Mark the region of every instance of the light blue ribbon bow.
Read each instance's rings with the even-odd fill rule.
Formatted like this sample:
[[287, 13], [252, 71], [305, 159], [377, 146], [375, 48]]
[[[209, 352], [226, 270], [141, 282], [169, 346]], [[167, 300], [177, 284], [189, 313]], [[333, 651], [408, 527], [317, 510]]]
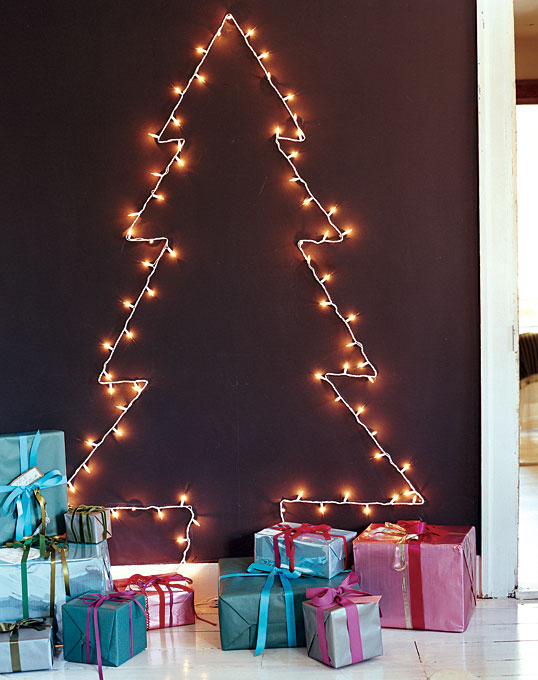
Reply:
[[297, 647], [295, 615], [293, 592], [289, 579], [299, 579], [302, 573], [295, 571], [291, 572], [287, 569], [257, 563], [253, 563], [248, 568], [246, 573], [224, 574], [218, 579], [237, 577], [258, 577], [268, 575], [260, 595], [257, 639], [256, 643], [255, 656], [259, 655], [265, 648], [267, 634], [270, 593], [275, 581], [275, 576], [279, 577], [284, 592], [288, 647]]
[[[27, 485], [0, 485], [0, 492], [9, 492], [1, 507], [3, 515], [13, 514], [16, 518], [15, 540], [21, 541], [23, 537], [29, 536], [33, 533], [32, 520], [32, 501], [35, 489], [49, 488], [67, 483], [66, 476], [56, 469], [48, 472], [41, 478]], [[19, 435], [20, 474], [22, 474], [37, 465], [37, 455], [41, 437], [38, 430], [33, 439], [29, 453], [27, 435]]]

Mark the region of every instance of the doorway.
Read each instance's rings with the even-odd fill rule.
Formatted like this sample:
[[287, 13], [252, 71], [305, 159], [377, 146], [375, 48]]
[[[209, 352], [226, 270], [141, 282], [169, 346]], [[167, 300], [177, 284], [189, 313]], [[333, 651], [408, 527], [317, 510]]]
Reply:
[[538, 520], [538, 219], [536, 209], [536, 179], [538, 175], [538, 104], [517, 104], [517, 182], [518, 204], [518, 256], [520, 379], [520, 439], [519, 484], [520, 491], [519, 526], [518, 594], [523, 595], [538, 592], [538, 546], [536, 542], [536, 524]]

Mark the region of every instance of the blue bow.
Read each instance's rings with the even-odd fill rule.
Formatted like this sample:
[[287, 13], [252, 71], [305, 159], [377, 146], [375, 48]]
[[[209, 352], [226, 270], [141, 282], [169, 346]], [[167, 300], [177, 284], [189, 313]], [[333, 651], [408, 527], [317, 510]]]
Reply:
[[297, 647], [295, 616], [293, 592], [289, 579], [298, 579], [302, 573], [295, 571], [291, 572], [287, 569], [257, 563], [253, 563], [248, 568], [246, 573], [224, 574], [219, 579], [235, 577], [262, 576], [268, 575], [260, 595], [257, 639], [256, 643], [255, 656], [259, 655], [265, 648], [267, 634], [270, 593], [275, 581], [275, 576], [279, 577], [284, 593], [287, 631], [288, 647]]
[[[21, 486], [17, 485], [0, 485], [0, 492], [9, 492], [2, 506], [2, 515], [12, 514], [16, 516], [16, 522], [15, 539], [19, 541], [25, 536], [31, 535], [33, 531], [32, 522], [32, 505], [31, 500], [36, 489], [52, 487], [66, 483], [66, 476], [56, 469], [48, 472], [42, 477], [28, 485]], [[26, 435], [19, 435], [19, 445], [20, 467], [21, 474], [37, 465], [37, 456], [40, 440], [40, 432], [36, 431], [29, 453]], [[41, 528], [45, 532], [45, 527]]]

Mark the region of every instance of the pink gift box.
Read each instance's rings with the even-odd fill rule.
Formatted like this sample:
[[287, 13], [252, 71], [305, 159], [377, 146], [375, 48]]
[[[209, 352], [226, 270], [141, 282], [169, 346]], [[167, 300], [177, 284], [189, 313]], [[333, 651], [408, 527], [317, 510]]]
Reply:
[[354, 568], [358, 576], [361, 590], [381, 596], [382, 627], [405, 628], [459, 632], [465, 632], [476, 604], [476, 540], [474, 527], [432, 525], [421, 522], [402, 521], [395, 525], [390, 523], [369, 525], [354, 541]]
[[147, 630], [193, 624], [195, 621], [194, 592], [190, 585], [193, 580], [176, 573], [150, 576], [143, 576], [136, 574], [126, 579], [119, 579], [114, 581], [115, 589], [120, 591], [133, 590], [145, 594]]

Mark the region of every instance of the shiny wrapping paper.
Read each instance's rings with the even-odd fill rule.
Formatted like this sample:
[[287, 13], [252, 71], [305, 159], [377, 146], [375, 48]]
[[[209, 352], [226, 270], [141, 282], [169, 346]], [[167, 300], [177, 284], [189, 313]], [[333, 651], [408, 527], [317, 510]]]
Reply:
[[[141, 608], [133, 603], [117, 601], [105, 601], [97, 609], [100, 660], [103, 666], [119, 666], [147, 647], [146, 624], [143, 608], [144, 604], [144, 596], [140, 594], [136, 598], [142, 606]], [[80, 598], [76, 598], [63, 605], [64, 631], [64, 657], [68, 662], [98, 664], [98, 651], [94, 629], [93, 608], [89, 626], [87, 615], [89, 605]], [[89, 659], [88, 661], [86, 642], [89, 637]], [[133, 653], [131, 655], [131, 640]]]
[[[145, 603], [147, 626], [147, 630], [186, 625], [195, 624], [194, 591], [187, 586], [182, 589], [172, 582], [167, 585], [163, 583], [155, 583], [145, 587], [143, 580], [152, 579], [164, 579], [178, 575], [165, 574], [157, 577], [141, 577], [140, 584], [133, 578], [114, 580], [114, 586], [118, 591], [131, 590], [143, 593], [145, 597]], [[190, 579], [184, 579], [185, 582], [191, 583]]]
[[111, 537], [111, 526], [110, 509], [104, 507], [102, 511], [80, 512], [74, 512], [78, 508], [69, 508], [64, 516], [67, 540], [70, 542], [79, 543], [96, 544]]
[[20, 663], [20, 669], [13, 669], [13, 655], [10, 649], [10, 632], [0, 632], [0, 673], [11, 673], [16, 671], [21, 672], [41, 670], [51, 670], [53, 666], [53, 646], [52, 619], [46, 619], [47, 626], [42, 630], [38, 630], [28, 627], [21, 627], [18, 632], [18, 652], [15, 659]]
[[[66, 555], [68, 568], [71, 598], [76, 597], [87, 592], [105, 592], [112, 589], [112, 581], [110, 571], [110, 560], [107, 543], [103, 542], [96, 545], [70, 544]], [[30, 617], [49, 617], [50, 607], [51, 564], [50, 559], [35, 558], [27, 561], [29, 613]], [[15, 621], [23, 618], [21, 575], [21, 565], [1, 561], [4, 548], [0, 548], [0, 618], [4, 621]], [[55, 583], [55, 615], [58, 639], [61, 639], [62, 625], [61, 614], [62, 606], [66, 601], [64, 578], [61, 562], [58, 557], [56, 566]]]
[[[330, 534], [334, 536], [327, 540], [322, 536], [314, 534], [303, 534], [294, 539], [294, 569], [308, 575], [326, 578], [332, 578], [346, 569], [351, 567], [352, 541], [357, 536], [356, 532], [330, 528]], [[255, 534], [254, 561], [263, 564], [271, 566], [275, 565], [274, 536], [279, 533], [278, 529], [266, 528]], [[284, 536], [280, 536], [278, 542], [281, 565], [289, 568], [289, 561], [286, 551]], [[301, 526], [296, 523], [286, 523], [291, 527], [295, 528]]]
[[[52, 470], [57, 470], [65, 477], [66, 464], [64, 438], [64, 433], [60, 431], [41, 431], [36, 463], [39, 470], [44, 475]], [[48, 519], [46, 529], [47, 535], [52, 536], [65, 532], [64, 515], [68, 507], [66, 482], [63, 483], [47, 488], [40, 488], [40, 492], [46, 503], [46, 514]], [[0, 435], [0, 486], [9, 485], [15, 478], [21, 474], [21, 465], [18, 434]], [[16, 518], [13, 512], [3, 513], [1, 509], [2, 505], [9, 495], [9, 491], [0, 491], [0, 544], [10, 541], [15, 537]], [[35, 498], [30, 498], [30, 518], [32, 530], [21, 535], [29, 535], [41, 524], [41, 511], [38, 503]], [[27, 447], [31, 446], [36, 433], [27, 433]]]
[[[219, 615], [221, 646], [223, 650], [242, 649], [255, 649], [258, 632], [258, 620], [261, 592], [265, 584], [268, 573], [255, 577], [234, 577], [219, 579]], [[270, 593], [267, 632], [265, 648], [288, 647], [285, 600], [283, 589], [279, 584], [275, 584]], [[306, 599], [306, 589], [312, 587], [338, 586], [346, 574], [341, 574], [329, 580], [316, 577], [304, 576], [292, 581], [296, 636], [297, 646], [305, 647], [302, 603]], [[246, 573], [253, 558], [228, 558], [219, 560], [219, 575]]]
[[372, 531], [382, 528], [383, 524], [372, 524], [354, 540], [354, 560], [360, 588], [365, 591], [382, 596], [381, 606], [382, 614], [381, 623], [382, 627], [409, 628], [457, 632], [465, 631], [476, 605], [476, 540], [474, 527], [427, 525], [434, 533], [401, 544], [398, 536], [389, 533], [372, 535]]
[[[348, 620], [345, 608], [338, 603], [323, 611], [328, 653], [331, 667], [336, 668], [353, 664], [351, 653]], [[383, 654], [379, 608], [379, 598], [371, 598], [348, 595], [348, 599], [356, 602], [360, 626], [359, 633], [361, 642], [363, 661]], [[322, 662], [322, 656], [318, 634], [316, 617], [318, 608], [308, 600], [302, 603], [303, 609], [307, 652], [310, 657]]]

